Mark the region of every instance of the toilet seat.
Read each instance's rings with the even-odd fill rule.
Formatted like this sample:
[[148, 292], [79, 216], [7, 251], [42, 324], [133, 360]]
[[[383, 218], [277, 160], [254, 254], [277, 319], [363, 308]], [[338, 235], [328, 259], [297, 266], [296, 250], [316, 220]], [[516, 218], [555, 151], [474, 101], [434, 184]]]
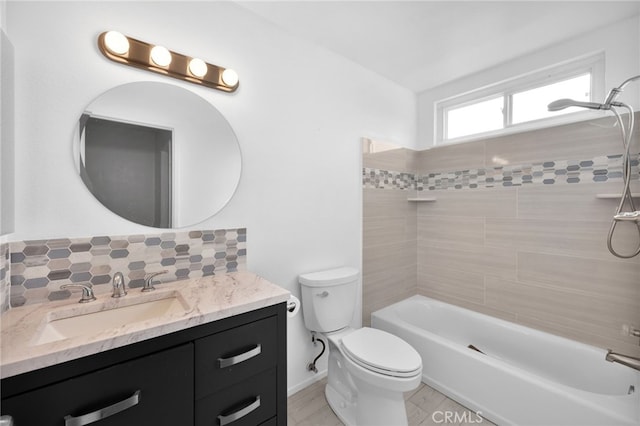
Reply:
[[341, 346], [344, 352], [351, 360], [364, 368], [384, 375], [396, 377], [411, 377], [419, 374], [422, 368], [422, 360], [417, 351], [410, 345], [400, 338], [382, 330], [364, 327], [350, 333], [341, 339]]

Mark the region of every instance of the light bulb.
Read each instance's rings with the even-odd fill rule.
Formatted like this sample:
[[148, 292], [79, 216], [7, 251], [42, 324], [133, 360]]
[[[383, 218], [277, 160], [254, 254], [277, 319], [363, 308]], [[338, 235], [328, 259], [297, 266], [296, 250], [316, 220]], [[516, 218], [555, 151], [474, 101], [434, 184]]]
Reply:
[[198, 58], [192, 58], [189, 63], [189, 70], [193, 76], [202, 78], [207, 74], [208, 70], [207, 64], [202, 60]]
[[232, 87], [236, 85], [238, 83], [239, 79], [237, 74], [234, 70], [230, 69], [225, 69], [223, 73], [222, 74], [222, 81], [228, 86]]
[[119, 32], [115, 31], [110, 31], [105, 34], [104, 41], [105, 45], [110, 52], [120, 55], [125, 55], [129, 50], [129, 42], [126, 36]]
[[154, 46], [151, 51], [151, 58], [153, 62], [157, 65], [161, 67], [166, 67], [170, 64], [172, 59], [171, 54], [168, 49], [162, 46]]

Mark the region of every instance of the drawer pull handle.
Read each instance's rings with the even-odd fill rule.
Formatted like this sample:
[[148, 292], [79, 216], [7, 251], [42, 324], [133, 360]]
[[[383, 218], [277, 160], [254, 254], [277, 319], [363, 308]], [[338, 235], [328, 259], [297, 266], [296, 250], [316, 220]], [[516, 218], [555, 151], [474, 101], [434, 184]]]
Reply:
[[226, 358], [218, 358], [219, 368], [224, 368], [241, 363], [242, 362], [254, 357], [261, 353], [261, 344], [257, 344], [255, 348], [243, 353], [232, 357]]
[[260, 407], [260, 396], [256, 396], [254, 402], [247, 406], [235, 412], [228, 415], [218, 415], [217, 417], [219, 421], [220, 426], [224, 426], [242, 418], [254, 411]]
[[64, 417], [65, 422], [65, 426], [84, 426], [114, 415], [128, 409], [136, 405], [140, 402], [141, 395], [141, 391], [137, 390], [131, 397], [98, 410], [81, 416], [75, 417], [68, 415]]

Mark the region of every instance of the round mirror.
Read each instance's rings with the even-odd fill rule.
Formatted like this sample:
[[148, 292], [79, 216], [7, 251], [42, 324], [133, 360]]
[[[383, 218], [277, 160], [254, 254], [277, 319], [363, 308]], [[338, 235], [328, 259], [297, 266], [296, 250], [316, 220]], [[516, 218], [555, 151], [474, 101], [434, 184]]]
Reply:
[[226, 205], [236, 190], [241, 175], [241, 153], [237, 139], [230, 125], [218, 110], [201, 97], [181, 87], [157, 82], [135, 82], [116, 87], [102, 94], [87, 107], [79, 120], [74, 148], [75, 163], [79, 174], [89, 191], [108, 209], [126, 219], [139, 224], [160, 228], [179, 228], [196, 224], [214, 215]]

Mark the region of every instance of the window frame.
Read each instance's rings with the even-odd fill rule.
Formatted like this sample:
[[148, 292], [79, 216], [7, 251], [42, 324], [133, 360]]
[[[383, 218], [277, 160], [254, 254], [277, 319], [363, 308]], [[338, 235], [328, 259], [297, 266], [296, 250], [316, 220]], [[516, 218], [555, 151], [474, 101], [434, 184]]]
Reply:
[[[594, 112], [587, 110], [567, 113], [553, 117], [546, 117], [516, 124], [512, 123], [513, 107], [512, 99], [514, 94], [563, 81], [589, 73], [591, 77], [590, 97], [592, 101], [604, 98], [604, 81], [605, 59], [604, 52], [598, 52], [560, 63], [493, 84], [434, 102], [434, 146], [440, 146], [475, 140], [492, 136], [498, 136], [587, 119], [594, 116]], [[448, 111], [495, 98], [503, 96], [503, 127], [499, 129], [452, 138], [446, 138]]]

